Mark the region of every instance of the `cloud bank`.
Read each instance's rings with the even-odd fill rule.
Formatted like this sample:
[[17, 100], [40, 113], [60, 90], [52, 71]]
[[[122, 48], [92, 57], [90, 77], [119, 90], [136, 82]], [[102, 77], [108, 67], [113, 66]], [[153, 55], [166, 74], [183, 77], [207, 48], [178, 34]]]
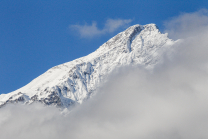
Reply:
[[132, 22], [132, 20], [130, 19], [108, 19], [105, 24], [103, 29], [99, 29], [96, 22], [92, 22], [92, 25], [84, 24], [86, 25], [71, 25], [70, 28], [77, 31], [81, 37], [86, 38], [90, 38], [98, 36], [103, 35], [114, 32], [118, 29], [122, 27], [126, 27], [128, 24]]
[[[169, 60], [164, 53], [164, 63], [157, 66], [152, 72], [141, 68], [137, 68], [125, 67], [112, 74], [107, 83], [102, 86], [98, 91], [96, 96], [75, 109], [68, 116], [61, 116], [56, 108], [49, 107], [43, 107], [40, 105], [22, 106], [18, 105], [16, 106], [10, 105], [0, 109], [0, 134], [1, 138], [8, 139], [18, 138], [24, 139], [28, 138], [33, 139], [55, 139], [60, 138], [64, 139], [68, 138], [79, 139], [117, 139], [170, 139], [194, 139], [199, 138], [204, 139], [208, 138], [208, 85], [208, 42], [207, 38], [208, 34], [207, 26], [205, 22], [199, 26], [198, 22], [206, 17], [206, 14], [202, 16], [197, 13], [190, 13], [188, 19], [197, 18], [198, 20], [191, 20], [197, 23], [191, 23], [193, 28], [192, 33], [188, 33], [189, 29], [183, 31], [175, 29], [171, 36], [182, 35], [184, 40], [174, 46], [175, 54]], [[184, 14], [170, 21], [171, 24], [176, 23], [178, 28], [184, 24], [189, 24], [190, 20], [185, 20], [188, 14]], [[170, 27], [166, 30], [172, 30]]]

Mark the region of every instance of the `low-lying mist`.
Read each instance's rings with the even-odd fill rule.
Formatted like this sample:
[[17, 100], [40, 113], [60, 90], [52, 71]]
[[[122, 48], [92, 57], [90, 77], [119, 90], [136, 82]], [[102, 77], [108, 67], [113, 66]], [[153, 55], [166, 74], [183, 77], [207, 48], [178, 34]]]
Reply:
[[111, 75], [107, 83], [100, 87], [96, 95], [88, 101], [72, 110], [69, 115], [63, 116], [56, 108], [50, 107], [44, 107], [38, 104], [28, 106], [16, 105], [8, 105], [0, 109], [0, 138], [5, 139], [67, 139], [122, 139], [195, 139], [197, 138], [204, 139], [208, 138], [208, 46], [208, 15], [206, 10], [202, 10], [194, 13], [183, 14], [166, 22], [167, 32], [170, 32], [171, 38], [177, 38], [179, 35], [182, 39], [172, 48], [173, 53], [164, 53], [163, 58], [163, 63], [159, 64], [152, 70], [147, 70], [141, 67], [123, 67]]

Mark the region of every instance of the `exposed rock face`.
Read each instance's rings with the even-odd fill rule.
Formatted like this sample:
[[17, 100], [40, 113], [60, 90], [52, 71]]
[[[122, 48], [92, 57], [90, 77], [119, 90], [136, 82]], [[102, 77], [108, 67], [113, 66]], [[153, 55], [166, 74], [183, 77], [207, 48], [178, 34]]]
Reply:
[[13, 92], [6, 94], [0, 95], [0, 107], [8, 103], [14, 103], [21, 102], [25, 104], [30, 104], [34, 102], [40, 102], [46, 105], [53, 105], [64, 108], [76, 103], [81, 103], [90, 97], [99, 85], [103, 82], [103, 78], [105, 77], [114, 70], [122, 66], [135, 65], [143, 65], [148, 68], [153, 67], [160, 59], [161, 52], [163, 48], [171, 47], [175, 42], [167, 37], [167, 34], [161, 34], [155, 24], [149, 24], [144, 26], [140, 25], [135, 25], [130, 27], [124, 31], [112, 38], [101, 46], [94, 52], [86, 56], [54, 67], [50, 69], [43, 74], [38, 77], [25, 86]]

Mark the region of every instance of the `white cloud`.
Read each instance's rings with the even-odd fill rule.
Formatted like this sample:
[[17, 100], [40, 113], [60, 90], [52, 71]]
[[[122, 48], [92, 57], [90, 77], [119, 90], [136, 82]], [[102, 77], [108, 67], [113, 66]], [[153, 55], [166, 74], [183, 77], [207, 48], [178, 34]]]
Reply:
[[81, 37], [86, 38], [90, 38], [95, 37], [99, 35], [103, 35], [109, 33], [111, 33], [122, 27], [125, 27], [131, 22], [133, 21], [130, 19], [124, 20], [126, 19], [108, 19], [105, 24], [104, 28], [103, 29], [99, 29], [96, 22], [92, 22], [92, 25], [84, 24], [86, 25], [71, 25], [70, 28], [76, 30], [79, 34]]
[[[8, 139], [19, 138], [24, 139], [28, 138], [33, 139], [47, 139], [45, 138], [55, 139], [59, 138], [64, 139], [68, 138], [79, 139], [107, 139], [139, 139], [194, 139], [199, 138], [204, 139], [208, 138], [208, 87], [208, 38], [207, 40], [208, 32], [206, 22], [198, 26], [201, 30], [194, 29], [194, 33], [188, 33], [188, 29], [181, 32], [181, 30], [174, 29], [173, 36], [179, 35], [184, 36], [184, 40], [175, 46], [176, 52], [173, 60], [165, 59], [163, 64], [158, 66], [151, 72], [144, 69], [133, 68], [129, 67], [120, 69], [117, 73], [112, 74], [107, 83], [101, 87], [96, 96], [95, 96], [87, 102], [73, 110], [68, 116], [61, 116], [57, 109], [50, 107], [46, 108], [39, 105], [21, 106], [7, 106], [0, 109], [0, 134], [1, 138]], [[180, 16], [175, 19], [178, 28], [183, 28], [183, 24], [189, 24], [190, 20], [185, 20]], [[205, 17], [195, 16], [196, 13], [192, 13], [194, 17], [198, 19], [191, 24], [197, 24], [200, 20], [204, 20]], [[174, 23], [173, 19], [170, 23]], [[166, 29], [171, 31], [171, 28]]]
[[201, 32], [200, 31], [204, 32], [203, 31], [204, 28], [208, 26], [208, 11], [207, 9], [203, 9], [196, 12], [190, 13], [184, 13], [180, 15], [177, 17], [173, 17], [173, 18], [169, 20], [164, 22], [165, 27], [166, 25], [167, 30], [166, 30], [172, 38], [176, 39], [180, 38], [185, 38], [191, 36], [195, 36], [195, 31]]
[[108, 19], [105, 24], [105, 26], [103, 30], [103, 31], [108, 32], [113, 32], [117, 30], [119, 28], [129, 24], [129, 23], [133, 21], [130, 19], [126, 20], [118, 19], [114, 20], [116, 19]]

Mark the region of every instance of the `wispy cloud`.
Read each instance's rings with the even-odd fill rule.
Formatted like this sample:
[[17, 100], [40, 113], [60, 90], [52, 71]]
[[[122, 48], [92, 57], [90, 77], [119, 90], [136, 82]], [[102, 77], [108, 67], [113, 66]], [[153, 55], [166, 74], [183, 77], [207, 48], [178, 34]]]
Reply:
[[164, 24], [166, 28], [166, 32], [168, 32], [170, 37], [173, 37], [171, 38], [176, 39], [181, 38], [179, 39], [185, 38], [190, 36], [194, 36], [194, 34], [196, 31], [199, 32], [203, 32], [206, 26], [207, 28], [208, 24], [208, 10], [206, 9], [202, 9], [196, 12], [190, 13], [183, 13], [180, 15], [176, 17], [171, 18], [171, 19], [164, 22]]
[[70, 25], [70, 29], [76, 30], [79, 34], [81, 37], [86, 38], [90, 38], [100, 35], [105, 35], [105, 34], [114, 32], [118, 29], [122, 27], [126, 27], [130, 23], [133, 21], [130, 19], [108, 19], [105, 24], [103, 28], [104, 29], [100, 29], [97, 27], [97, 23], [95, 21], [90, 25], [87, 24], [83, 25]]

